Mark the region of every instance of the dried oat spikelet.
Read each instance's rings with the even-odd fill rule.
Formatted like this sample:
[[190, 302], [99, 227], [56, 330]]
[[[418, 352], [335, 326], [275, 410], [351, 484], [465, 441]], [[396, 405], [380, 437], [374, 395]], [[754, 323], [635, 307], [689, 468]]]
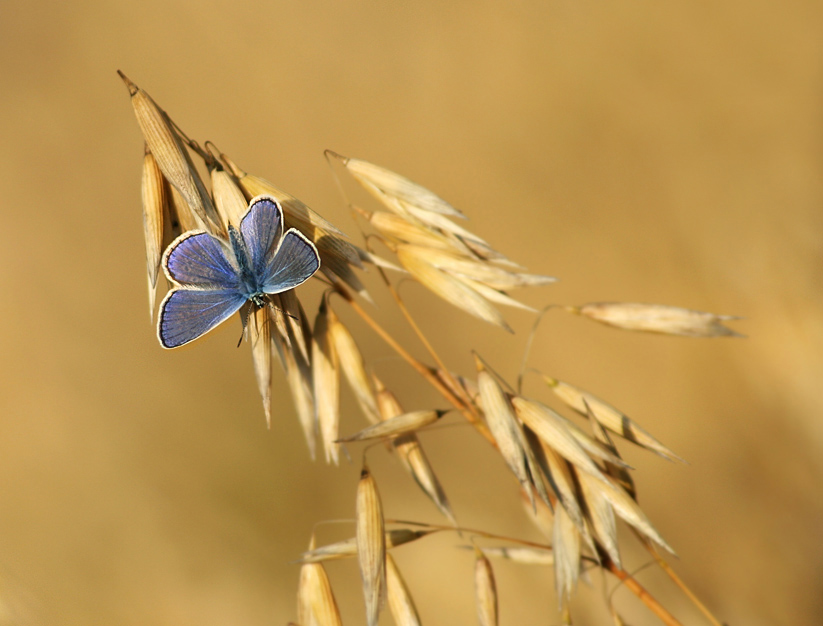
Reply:
[[166, 181], [167, 185], [169, 213], [174, 216], [175, 219], [182, 231], [199, 230], [213, 231], [209, 222], [201, 218], [199, 214], [195, 212], [176, 188]]
[[598, 423], [605, 428], [638, 445], [656, 453], [670, 460], [685, 461], [661, 443], [622, 412], [595, 396], [568, 383], [543, 375], [544, 380], [557, 397], [574, 410], [580, 414], [588, 417], [589, 413], [587, 406]]
[[[357, 555], [357, 538], [353, 537], [348, 539], [319, 547], [303, 553], [298, 561], [302, 563], [327, 561], [353, 557]], [[401, 528], [385, 531], [385, 541], [387, 550], [415, 541], [432, 533], [434, 530], [425, 530]]]
[[581, 495], [586, 507], [587, 515], [594, 535], [614, 563], [620, 568], [621, 562], [617, 534], [617, 527], [614, 512], [609, 502], [602, 493], [601, 483], [582, 472], [578, 472], [577, 477]]
[[353, 337], [345, 325], [335, 316], [329, 318], [329, 333], [339, 360], [341, 369], [356, 399], [368, 421], [375, 425], [380, 419], [370, 379], [366, 371], [364, 360], [360, 351]]
[[417, 280], [425, 287], [448, 302], [473, 316], [505, 329], [509, 332], [513, 332], [504, 319], [500, 312], [483, 296], [460, 280], [436, 268], [427, 262], [425, 257], [420, 255], [416, 249], [401, 245], [397, 247], [396, 253], [401, 265]]
[[329, 335], [329, 316], [334, 315], [324, 299], [321, 303], [315, 322], [313, 331], [312, 356], [313, 390], [316, 418], [319, 427], [327, 462], [339, 463], [339, 446], [336, 442], [339, 437], [339, 361], [335, 347]]
[[557, 419], [557, 414], [538, 402], [515, 396], [511, 401], [520, 420], [535, 432], [541, 440], [577, 467], [595, 477], [605, 481], [605, 478], [598, 467], [586, 453], [563, 421]]
[[[626, 467], [616, 465], [607, 461], [605, 464], [606, 473], [614, 479], [632, 498], [636, 500], [636, 491], [633, 479]], [[619, 458], [620, 456], [609, 434], [597, 420], [589, 408], [589, 423], [592, 429], [595, 439], [600, 442], [613, 454]]]
[[569, 600], [577, 585], [581, 564], [581, 551], [580, 534], [576, 525], [570, 518], [564, 508], [556, 508], [554, 522], [553, 544], [555, 575], [555, 585], [559, 603], [561, 607]]
[[163, 175], [158, 166], [155, 158], [146, 145], [143, 163], [142, 178], [142, 198], [144, 233], [146, 248], [148, 286], [149, 293], [150, 313], [152, 321], [155, 307], [156, 285], [163, 253], [164, 225], [165, 219], [168, 209]]
[[421, 622], [410, 592], [392, 556], [387, 554], [386, 561], [388, 605], [396, 626], [420, 626]]
[[671, 306], [653, 304], [605, 302], [588, 304], [578, 307], [566, 307], [569, 311], [605, 324], [622, 329], [691, 337], [743, 336], [723, 325], [721, 322], [740, 319], [736, 316], [720, 315]]
[[472, 259], [449, 250], [431, 249], [425, 246], [415, 246], [422, 248], [429, 263], [438, 268], [456, 277], [470, 279], [483, 284], [494, 290], [503, 290], [521, 287], [546, 285], [556, 281], [554, 277], [514, 272], [505, 269], [488, 262]]
[[242, 191], [233, 178], [218, 162], [214, 161], [209, 164], [212, 191], [217, 211], [221, 219], [223, 230], [227, 233], [229, 224], [238, 229], [240, 222], [248, 210], [249, 204]]
[[271, 425], [271, 399], [272, 377], [272, 348], [270, 310], [268, 307], [254, 309], [250, 317], [251, 348], [255, 373], [264, 408], [268, 429]]
[[491, 564], [481, 549], [475, 548], [475, 557], [476, 555], [474, 578], [478, 621], [481, 626], [496, 626], [498, 622], [498, 601], [496, 584]]
[[493, 375], [489, 373], [480, 357], [475, 354], [475, 362], [478, 372], [477, 379], [481, 403], [489, 429], [497, 442], [498, 450], [506, 463], [530, 498], [533, 498], [532, 483], [529, 469], [527, 467], [524, 436], [507, 395]]
[[326, 154], [339, 160], [354, 178], [391, 210], [396, 206], [398, 201], [403, 202], [429, 212], [465, 219], [464, 215], [444, 200], [425, 188], [391, 171], [363, 160], [342, 156], [330, 150], [325, 150]]
[[[443, 515], [456, 527], [457, 522], [448, 498], [431, 465], [416, 434], [410, 433], [394, 438], [392, 445], [398, 457], [406, 470]], [[382, 383], [378, 378], [374, 377], [378, 408], [382, 419], [387, 420], [403, 414], [403, 409], [396, 398]]]
[[634, 499], [610, 477], [606, 477], [606, 482], [598, 481], [596, 487], [613, 508], [615, 513], [638, 531], [671, 553], [676, 554], [672, 547], [664, 540], [648, 519]]
[[[328, 577], [322, 564], [318, 563], [304, 563], [301, 567], [298, 587], [297, 602], [298, 621], [303, 626], [342, 626], [342, 621]], [[314, 549], [316, 543], [313, 536], [309, 546], [310, 551]]]
[[179, 192], [191, 208], [205, 222], [216, 221], [216, 214], [209, 195], [180, 138], [165, 112], [160, 109], [147, 93], [130, 81], [125, 75], [118, 71], [129, 91], [137, 120], [149, 149], [155, 157], [158, 165], [164, 176]]
[[357, 489], [356, 508], [356, 534], [358, 558], [363, 586], [368, 626], [377, 626], [379, 614], [386, 594], [386, 546], [382, 506], [376, 483], [367, 466], [364, 463]]
[[396, 437], [415, 432], [438, 421], [448, 410], [421, 410], [405, 413], [370, 426], [351, 436], [338, 440], [342, 442], [352, 442], [373, 439]]
[[[318, 427], [314, 404], [312, 372], [308, 360], [303, 357], [301, 353], [281, 349], [280, 351], [283, 355], [283, 363], [293, 400], [312, 460], [316, 459], [316, 443]], [[280, 340], [276, 336], [275, 343]]]

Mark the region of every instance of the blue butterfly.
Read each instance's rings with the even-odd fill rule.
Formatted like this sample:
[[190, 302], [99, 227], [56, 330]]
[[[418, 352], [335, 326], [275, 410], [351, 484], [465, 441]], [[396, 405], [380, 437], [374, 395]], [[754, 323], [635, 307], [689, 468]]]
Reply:
[[294, 288], [308, 280], [320, 267], [320, 259], [315, 245], [294, 227], [283, 233], [283, 210], [276, 200], [267, 196], [259, 196], [251, 200], [247, 213], [240, 222], [239, 230], [230, 225], [228, 229], [229, 241], [224, 240], [204, 231], [190, 231], [179, 236], [169, 245], [161, 262], [166, 275], [175, 284], [161, 303], [158, 324], [158, 338], [163, 348], [176, 348], [197, 339], [236, 313], [248, 302], [257, 307], [267, 306], [268, 296]]

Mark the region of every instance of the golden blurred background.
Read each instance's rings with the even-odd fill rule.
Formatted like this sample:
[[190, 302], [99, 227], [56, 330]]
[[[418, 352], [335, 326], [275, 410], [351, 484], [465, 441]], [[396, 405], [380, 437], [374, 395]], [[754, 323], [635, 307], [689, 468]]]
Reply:
[[[471, 216], [469, 228], [535, 272], [557, 275], [560, 283], [521, 294], [532, 305], [610, 300], [656, 302], [746, 317], [732, 326], [748, 339], [691, 340], [620, 332], [556, 312], [548, 315], [536, 338], [530, 365], [595, 392], [625, 411], [691, 462], [683, 466], [625, 447], [646, 513], [680, 555], [674, 567], [722, 620], [733, 626], [823, 623], [823, 417], [820, 412], [823, 347], [823, 4], [812, 0], [676, 3], [640, 2], [201, 2], [32, 2], [0, 2], [0, 201], [3, 207], [0, 462], [0, 624], [284, 624], [295, 618], [296, 559], [317, 521], [352, 517], [361, 449], [337, 469], [309, 459], [283, 378], [275, 380], [275, 420], [266, 431], [247, 346], [236, 349], [239, 323], [180, 352], [160, 349], [147, 313], [140, 203], [141, 139], [118, 68], [148, 91], [191, 137], [214, 142], [243, 166], [304, 200], [355, 237], [356, 232], [321, 153], [326, 148], [381, 164], [427, 186]], [[468, 429], [456, 426], [422, 436], [462, 524], [536, 539], [501, 460]], [[515, 379], [532, 316], [507, 310], [514, 337], [469, 318], [412, 284], [402, 289], [425, 330], [453, 369], [470, 374], [474, 348], [511, 380]], [[396, 552], [425, 624], [474, 624], [471, 553], [452, 549], [461, 541], [443, 535]], [[503, 624], [559, 624], [550, 570], [496, 564]], [[377, 448], [369, 456], [389, 517], [441, 521], [394, 460]], [[411, 410], [438, 403], [391, 353], [343, 311], [368, 358]], [[336, 562], [328, 567], [346, 624], [365, 623], [355, 564]], [[705, 622], [654, 567], [637, 576], [685, 625]], [[599, 575], [572, 605], [580, 623], [608, 623]], [[659, 623], [624, 589], [613, 598], [632, 625]], [[349, 536], [350, 525], [320, 526], [320, 542]], [[343, 430], [351, 433], [362, 424], [347, 396]], [[411, 341], [385, 297], [376, 295], [383, 315]], [[627, 548], [629, 570], [648, 562], [642, 551]], [[546, 396], [536, 378], [528, 378], [527, 393]]]

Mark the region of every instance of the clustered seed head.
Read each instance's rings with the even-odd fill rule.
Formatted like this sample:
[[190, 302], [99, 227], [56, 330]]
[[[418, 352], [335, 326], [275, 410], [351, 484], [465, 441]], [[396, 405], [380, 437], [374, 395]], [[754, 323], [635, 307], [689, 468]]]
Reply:
[[[438, 367], [430, 367], [415, 359], [363, 310], [356, 298], [371, 299], [357, 272], [376, 267], [404, 309], [384, 270], [410, 275], [425, 288], [468, 314], [511, 331], [495, 304], [531, 309], [506, 294], [513, 288], [547, 285], [556, 279], [529, 273], [453, 220], [465, 220], [465, 215], [428, 189], [378, 165], [326, 151], [379, 202], [380, 210], [353, 209], [369, 223], [374, 236], [396, 256], [398, 265], [350, 242], [344, 233], [308, 206], [263, 179], [245, 171], [207, 141], [204, 148], [187, 137], [151, 97], [121, 74], [128, 88], [145, 143], [142, 190], [150, 311], [154, 315], [156, 286], [165, 247], [185, 230], [203, 230], [221, 239], [240, 224], [252, 198], [266, 194], [282, 207], [286, 228], [295, 227], [313, 243], [321, 260], [322, 282], [329, 288], [320, 301], [312, 325], [295, 289], [269, 296], [269, 307], [247, 303], [241, 313], [268, 424], [271, 420], [272, 366], [276, 359], [283, 367], [312, 459], [320, 439], [326, 461], [337, 464], [344, 443], [382, 440], [451, 526], [387, 527], [375, 478], [364, 464], [356, 495], [356, 532], [353, 538], [317, 548], [314, 537], [302, 557], [298, 598], [298, 619], [302, 625], [342, 623], [323, 561], [357, 556], [360, 566], [369, 625], [376, 625], [384, 596], [398, 624], [420, 624], [410, 591], [388, 550], [422, 538], [438, 530], [460, 529], [448, 497], [423, 449], [417, 433], [434, 425], [449, 411], [426, 407], [407, 411], [368, 365], [352, 334], [331, 306], [331, 293], [357, 313], [494, 446], [517, 481], [527, 513], [549, 544], [476, 547], [474, 575], [479, 623], [497, 624], [498, 598], [490, 557], [553, 566], [559, 603], [565, 612], [582, 570], [593, 565], [622, 574], [616, 519], [623, 519], [646, 540], [673, 551], [638, 506], [630, 467], [623, 461], [611, 435], [627, 440], [670, 460], [683, 460], [625, 414], [592, 394], [569, 383], [541, 374], [558, 401], [587, 422], [591, 434], [556, 410], [515, 390], [477, 354], [475, 379], [451, 374], [421, 334]], [[707, 337], [737, 335], [721, 323], [736, 318], [660, 305], [621, 303], [596, 303], [580, 306], [556, 307], [617, 328], [674, 335]], [[340, 436], [340, 371], [369, 425], [351, 436]], [[209, 173], [209, 190], [192, 159], [200, 157]], [[471, 531], [478, 537], [495, 537], [481, 531]], [[648, 604], [651, 596], [635, 592]]]

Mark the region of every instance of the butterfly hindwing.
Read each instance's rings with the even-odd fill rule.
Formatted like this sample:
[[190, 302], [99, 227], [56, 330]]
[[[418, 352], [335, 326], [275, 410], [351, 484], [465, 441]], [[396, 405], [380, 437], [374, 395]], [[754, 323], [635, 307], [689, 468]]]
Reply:
[[161, 304], [158, 322], [158, 335], [161, 345], [166, 348], [173, 348], [181, 346], [194, 340], [211, 330], [239, 310], [247, 299], [234, 289], [224, 289], [208, 290], [180, 288], [171, 290], [166, 296]]
[[213, 289], [236, 289], [239, 283], [237, 270], [227, 256], [227, 249], [219, 239], [204, 231], [195, 231], [183, 234], [170, 244], [163, 258], [163, 266], [166, 273], [171, 280], [178, 284]]
[[312, 242], [296, 229], [292, 228], [286, 232], [279, 247], [264, 272], [260, 277], [263, 292], [271, 294], [276, 294], [296, 287], [306, 281], [319, 269], [320, 259], [316, 248]]

